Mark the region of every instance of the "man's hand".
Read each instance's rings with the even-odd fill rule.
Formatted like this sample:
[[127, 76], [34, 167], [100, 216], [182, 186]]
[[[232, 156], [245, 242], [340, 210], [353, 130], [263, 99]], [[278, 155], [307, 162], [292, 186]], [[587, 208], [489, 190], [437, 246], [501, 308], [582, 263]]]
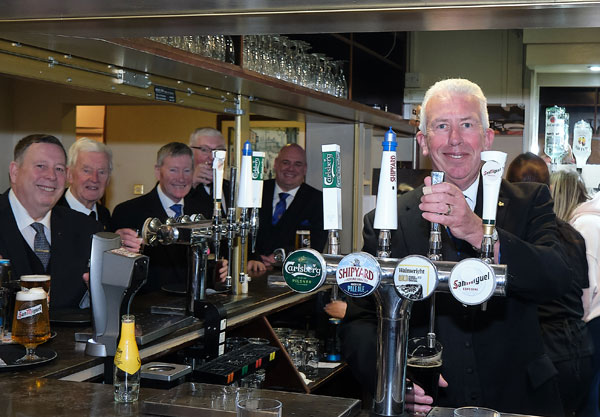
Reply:
[[[433, 398], [425, 393], [424, 389], [418, 385], [408, 381], [405, 398], [405, 408], [411, 413], [416, 414], [414, 413], [427, 414], [431, 410], [433, 402]], [[447, 381], [440, 375], [438, 386], [446, 388], [448, 385]]]
[[347, 306], [347, 302], [340, 300], [335, 300], [325, 305], [324, 309], [327, 314], [333, 318], [342, 319], [345, 317]]
[[207, 185], [208, 184], [212, 184], [213, 180], [213, 173], [212, 164], [205, 164], [201, 163], [196, 165], [194, 171], [193, 186], [195, 187], [199, 184]]
[[269, 254], [271, 255], [260, 255], [262, 263], [264, 264], [266, 268], [273, 268], [273, 264], [276, 262], [274, 254]]
[[476, 247], [480, 247], [483, 237], [482, 220], [471, 210], [462, 192], [459, 188], [452, 184], [444, 182], [439, 184], [431, 185], [431, 177], [425, 177], [425, 186], [419, 207], [423, 211], [422, 217], [428, 221], [438, 223], [449, 228], [453, 236], [459, 239], [464, 240]]
[[216, 266], [218, 269], [218, 282], [222, 283], [225, 282], [227, 276], [228, 268], [228, 260], [224, 259], [220, 259], [222, 260], [217, 261]]
[[88, 289], [89, 289], [89, 286], [90, 274], [91, 273], [87, 272], [82, 275], [82, 278]]
[[138, 236], [137, 232], [135, 230], [127, 228], [119, 229], [114, 232], [121, 237], [121, 246], [132, 252], [139, 253], [141, 246], [142, 242], [142, 238]]
[[247, 268], [248, 272], [261, 272], [266, 271], [266, 267], [262, 262], [254, 260], [250, 260], [249, 262], [248, 260]]

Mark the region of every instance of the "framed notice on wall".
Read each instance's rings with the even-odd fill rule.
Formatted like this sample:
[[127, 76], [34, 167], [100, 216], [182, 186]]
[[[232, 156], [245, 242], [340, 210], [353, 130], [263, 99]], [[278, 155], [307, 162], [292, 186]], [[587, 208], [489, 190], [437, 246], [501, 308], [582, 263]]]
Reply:
[[[243, 140], [249, 139], [252, 144], [252, 150], [265, 152], [265, 161], [264, 165], [265, 173], [264, 179], [269, 179], [274, 178], [273, 163], [280, 149], [285, 145], [291, 143], [296, 143], [305, 148], [305, 124], [302, 122], [286, 121], [250, 121], [250, 137]], [[228, 163], [230, 166], [233, 160], [235, 139], [234, 138], [234, 121], [222, 121], [222, 132], [227, 141], [228, 157], [227, 155]]]

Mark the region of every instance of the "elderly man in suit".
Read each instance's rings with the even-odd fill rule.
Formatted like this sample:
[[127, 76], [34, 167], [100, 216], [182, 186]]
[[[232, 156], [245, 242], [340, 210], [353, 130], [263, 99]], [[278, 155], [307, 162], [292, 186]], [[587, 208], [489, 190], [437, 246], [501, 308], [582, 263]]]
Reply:
[[0, 226], [3, 231], [0, 235], [0, 257], [11, 259], [12, 273], [17, 276], [32, 274], [51, 274], [51, 311], [67, 308], [77, 308], [86, 290], [83, 276], [87, 271], [91, 247], [91, 236], [102, 229], [99, 223], [89, 217], [66, 207], [55, 206], [64, 191], [66, 176], [66, 153], [61, 143], [56, 137], [42, 134], [28, 135], [18, 142], [14, 150], [14, 158], [9, 169], [11, 188], [9, 192], [0, 196]]
[[296, 231], [304, 229], [310, 231], [311, 241], [311, 247], [319, 251], [323, 250], [326, 240], [326, 233], [323, 229], [323, 199], [322, 192], [304, 183], [304, 179], [307, 171], [306, 154], [303, 148], [296, 144], [288, 144], [281, 149], [274, 163], [275, 179], [265, 181], [263, 191], [262, 206], [259, 213], [259, 227], [256, 245], [256, 254], [259, 258], [248, 262], [248, 271], [262, 271], [272, 266], [275, 261], [273, 251], [278, 248], [283, 248], [287, 252], [295, 249], [295, 239]]
[[[68, 150], [67, 177], [69, 187], [57, 204], [68, 207], [91, 217], [100, 222], [105, 230], [112, 230], [110, 211], [98, 201], [104, 196], [106, 188], [109, 182], [113, 166], [111, 149], [103, 143], [87, 138], [82, 138], [75, 141]], [[114, 231], [121, 236], [122, 245], [131, 251], [139, 252], [142, 241], [135, 230], [128, 228], [124, 228]]]
[[[507, 296], [490, 298], [485, 310], [477, 306], [463, 306], [448, 294], [439, 293], [436, 300], [436, 335], [444, 347], [440, 395], [435, 405], [454, 407], [473, 405], [492, 408], [502, 412], [538, 415], [563, 415], [554, 365], [544, 350], [536, 304], [558, 297], [569, 288], [572, 275], [559, 236], [548, 188], [542, 184], [528, 183], [513, 184], [502, 181], [496, 222], [498, 239], [494, 245], [495, 261], [508, 265]], [[451, 261], [480, 256], [474, 248], [480, 247], [483, 235], [481, 213], [482, 209], [481, 152], [492, 147], [494, 132], [489, 128], [486, 99], [478, 85], [466, 80], [455, 79], [437, 82], [425, 95], [417, 139], [424, 156], [430, 156], [435, 169], [446, 173], [445, 182], [431, 186], [431, 179], [427, 177], [424, 185], [398, 197], [398, 229], [392, 235], [391, 256], [398, 259], [411, 254], [427, 255], [430, 221], [443, 225], [443, 259]], [[362, 382], [373, 391], [375, 381], [376, 323], [373, 298], [350, 299], [341, 330], [344, 357]], [[411, 336], [423, 336], [428, 332], [429, 303], [414, 303], [410, 321]], [[407, 400], [409, 411], [429, 412], [433, 399], [416, 385]], [[376, 253], [378, 232], [373, 226], [374, 212], [365, 216], [364, 237], [364, 251]]]
[[[147, 218], [157, 218], [164, 223], [169, 217], [176, 217], [186, 214], [195, 214], [199, 212], [197, 203], [192, 199], [186, 197], [191, 188], [194, 168], [192, 151], [187, 145], [177, 142], [171, 142], [160, 148], [157, 154], [157, 161], [155, 167], [155, 176], [158, 183], [149, 193], [122, 203], [116, 206], [113, 212], [112, 223], [115, 228], [125, 228], [142, 229], [144, 223]], [[176, 291], [185, 290], [188, 260], [187, 253], [187, 247], [182, 245], [172, 245], [164, 246], [160, 245], [155, 247], [146, 247], [142, 253], [150, 257], [148, 280], [143, 291], [156, 290], [162, 288], [172, 289]], [[220, 280], [224, 280], [226, 275], [226, 265], [220, 269]]]

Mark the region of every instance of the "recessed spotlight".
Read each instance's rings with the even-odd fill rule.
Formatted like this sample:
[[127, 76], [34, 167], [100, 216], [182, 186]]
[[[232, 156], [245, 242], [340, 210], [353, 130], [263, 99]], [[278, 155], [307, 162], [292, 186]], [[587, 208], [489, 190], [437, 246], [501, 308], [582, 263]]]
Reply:
[[596, 72], [600, 71], [600, 65], [589, 65], [588, 68], [590, 71], [594, 71]]

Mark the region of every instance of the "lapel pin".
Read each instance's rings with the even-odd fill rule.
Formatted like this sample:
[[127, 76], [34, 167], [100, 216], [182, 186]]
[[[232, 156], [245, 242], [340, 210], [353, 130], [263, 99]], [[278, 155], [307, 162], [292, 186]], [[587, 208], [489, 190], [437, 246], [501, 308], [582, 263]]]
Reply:
[[499, 207], [503, 207], [504, 205], [505, 204], [501, 201], [499, 201], [498, 204]]

